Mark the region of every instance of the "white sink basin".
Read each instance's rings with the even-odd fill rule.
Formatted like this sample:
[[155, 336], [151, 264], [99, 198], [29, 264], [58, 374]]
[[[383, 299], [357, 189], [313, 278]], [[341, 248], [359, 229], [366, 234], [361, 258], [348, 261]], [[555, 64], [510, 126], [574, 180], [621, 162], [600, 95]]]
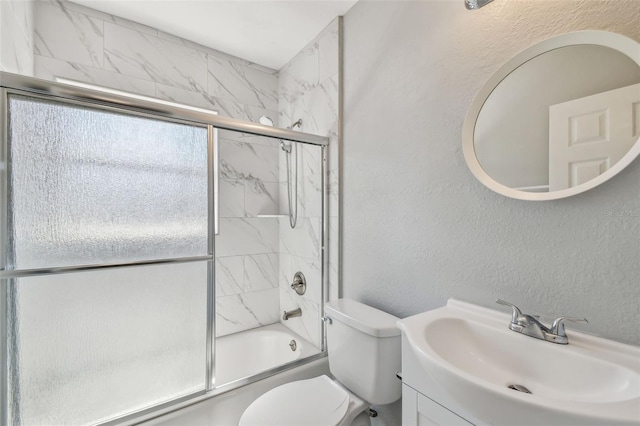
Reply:
[[[568, 330], [569, 345], [559, 345], [530, 337], [509, 330], [510, 315], [451, 299], [446, 307], [427, 312], [401, 320], [398, 324], [420, 364], [432, 379], [473, 416], [488, 424], [593, 425], [612, 425], [619, 424], [640, 425], [640, 348], [611, 341]], [[511, 389], [509, 385], [524, 386], [530, 394]]]

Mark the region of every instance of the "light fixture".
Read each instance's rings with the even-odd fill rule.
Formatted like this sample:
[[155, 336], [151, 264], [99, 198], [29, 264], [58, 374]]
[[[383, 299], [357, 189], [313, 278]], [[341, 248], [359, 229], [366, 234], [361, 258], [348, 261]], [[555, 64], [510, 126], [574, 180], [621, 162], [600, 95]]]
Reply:
[[469, 10], [475, 10], [480, 8], [484, 6], [493, 1], [494, 0], [465, 0], [465, 7]]

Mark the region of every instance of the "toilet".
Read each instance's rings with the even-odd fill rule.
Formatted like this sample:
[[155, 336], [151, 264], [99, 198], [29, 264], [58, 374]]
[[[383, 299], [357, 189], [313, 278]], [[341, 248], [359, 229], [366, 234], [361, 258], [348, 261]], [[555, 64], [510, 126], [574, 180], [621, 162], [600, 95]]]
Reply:
[[370, 404], [380, 405], [394, 402], [401, 397], [401, 383], [395, 373], [400, 369], [401, 359], [400, 331], [395, 326], [399, 318], [353, 300], [340, 299], [326, 304], [325, 311], [327, 328], [326, 332], [329, 366], [333, 379], [325, 375], [306, 380], [291, 382], [272, 389], [255, 400], [244, 412], [239, 422], [239, 426], [370, 426], [368, 410]]

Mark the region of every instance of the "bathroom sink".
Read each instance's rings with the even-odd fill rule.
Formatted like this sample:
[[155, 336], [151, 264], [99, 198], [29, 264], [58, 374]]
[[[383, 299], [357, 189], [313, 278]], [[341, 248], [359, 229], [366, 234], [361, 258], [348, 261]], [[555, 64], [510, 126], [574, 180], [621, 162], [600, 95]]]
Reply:
[[399, 321], [398, 325], [420, 365], [432, 379], [472, 416], [489, 424], [502, 424], [589, 425], [640, 424], [640, 348], [619, 343], [573, 331], [568, 331], [569, 345], [559, 345], [516, 333], [508, 329], [510, 315], [452, 299], [446, 307], [419, 314]]

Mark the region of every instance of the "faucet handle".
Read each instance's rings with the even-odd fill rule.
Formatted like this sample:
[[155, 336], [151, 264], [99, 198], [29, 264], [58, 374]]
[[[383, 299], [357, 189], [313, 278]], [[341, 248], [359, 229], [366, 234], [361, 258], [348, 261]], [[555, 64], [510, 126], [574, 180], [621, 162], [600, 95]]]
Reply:
[[517, 320], [522, 314], [521, 310], [515, 305], [501, 299], [496, 299], [496, 303], [503, 305], [508, 306], [512, 308], [512, 315], [511, 322], [515, 324]]
[[552, 324], [550, 331], [553, 334], [560, 336], [566, 337], [564, 322], [565, 321], [588, 323], [588, 321], [586, 318], [566, 317], [558, 317]]

